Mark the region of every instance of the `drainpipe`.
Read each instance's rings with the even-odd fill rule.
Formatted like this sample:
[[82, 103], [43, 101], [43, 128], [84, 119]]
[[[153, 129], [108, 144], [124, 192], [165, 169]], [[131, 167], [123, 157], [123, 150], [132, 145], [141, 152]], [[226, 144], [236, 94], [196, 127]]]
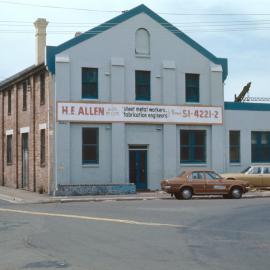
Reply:
[[36, 110], [35, 93], [36, 95], [35, 89], [36, 91], [35, 84], [36, 80], [35, 79], [35, 74], [33, 74], [33, 108], [33, 142], [33, 191], [36, 192], [36, 133], [35, 135], [36, 129], [36, 117], [35, 119]]
[[19, 175], [18, 171], [19, 167], [18, 161], [19, 163], [18, 152], [19, 154], [18, 145], [18, 133], [19, 135], [18, 126], [18, 109], [19, 111], [18, 104], [18, 85], [15, 85], [16, 99], [16, 126], [15, 130], [16, 142], [16, 187], [18, 190], [19, 186], [19, 181], [18, 179]]
[[5, 185], [4, 176], [4, 155], [5, 151], [4, 146], [5, 148], [4, 140], [5, 140], [4, 123], [4, 94], [3, 90], [1, 94], [2, 96], [2, 117], [1, 121], [2, 127], [2, 173], [1, 171], [2, 176], [2, 180], [1, 185], [3, 186]]

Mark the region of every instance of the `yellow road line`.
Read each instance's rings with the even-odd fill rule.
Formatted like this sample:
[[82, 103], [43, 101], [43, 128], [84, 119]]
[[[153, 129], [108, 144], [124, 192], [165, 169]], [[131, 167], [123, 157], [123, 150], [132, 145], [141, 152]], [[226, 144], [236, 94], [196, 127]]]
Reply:
[[73, 215], [57, 213], [40, 212], [32, 211], [20, 210], [12, 209], [0, 208], [1, 213], [2, 212], [17, 213], [31, 215], [40, 216], [44, 216], [59, 217], [76, 219], [83, 220], [101, 221], [106, 222], [120, 223], [125, 224], [140, 225], [162, 227], [167, 227], [182, 228], [187, 226], [182, 225], [170, 224], [162, 223], [144, 222], [132, 220], [118, 219], [107, 218], [101, 217], [86, 216], [78, 215]]

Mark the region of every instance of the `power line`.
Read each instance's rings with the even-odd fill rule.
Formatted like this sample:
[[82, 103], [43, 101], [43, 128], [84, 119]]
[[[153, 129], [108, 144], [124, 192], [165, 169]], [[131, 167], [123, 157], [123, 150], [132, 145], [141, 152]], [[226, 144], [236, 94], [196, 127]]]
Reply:
[[[183, 33], [181, 32], [190, 33], [200, 33], [215, 32], [219, 33], [226, 32], [239, 32], [243, 31], [245, 32], [250, 31], [248, 32], [257, 31], [269, 31], [270, 27], [262, 27], [252, 28], [248, 27], [250, 28], [241, 28], [221, 29], [187, 29], [182, 31], [178, 30], [172, 30], [173, 33]], [[22, 30], [14, 30], [4, 29], [0, 29], [0, 33], [7, 34], [34, 34], [34, 31], [28, 30], [30, 31]], [[48, 31], [47, 34], [59, 34], [63, 35], [68, 34], [73, 34], [76, 32], [74, 31], [62, 31], [58, 30], [60, 31]], [[90, 33], [88, 32], [83, 33], [80, 35], [90, 35], [102, 33], [102, 31], [91, 31]]]
[[[91, 9], [83, 8], [69, 7], [59, 6], [45, 5], [33, 4], [25, 3], [10, 1], [3, 1], [1, 0], [0, 3], [2, 3], [12, 5], [31, 6], [31, 7], [44, 8], [59, 9], [72, 10], [81, 11], [94, 12], [115, 13], [120, 13], [124, 11], [116, 10], [103, 10]], [[191, 16], [270, 16], [270, 13], [179, 13], [163, 12], [159, 12], [159, 14], [168, 15], [172, 15]]]
[[[234, 23], [257, 23], [270, 22], [270, 19], [262, 19], [264, 20], [259, 19], [255, 19], [255, 20], [229, 20], [223, 21], [225, 20], [219, 21], [221, 20], [215, 21], [191, 21], [187, 22], [187, 21], [183, 22], [179, 22], [163, 23], [160, 24], [170, 24], [174, 25], [179, 24], [201, 24], [210, 23], [208, 24], [223, 23], [227, 24]], [[81, 25], [98, 24], [102, 24], [102, 22], [67, 22], [53, 21], [49, 21], [50, 25], [52, 24], [65, 25], [74, 25], [72, 24]], [[33, 21], [25, 21], [5, 20], [0, 20], [0, 23], [10, 23], [27, 24], [31, 24], [31, 26], [33, 25]], [[118, 24], [116, 23], [106, 23], [109, 24]]]
[[115, 13], [119, 13], [122, 11], [110, 10], [99, 10], [91, 9], [81, 8], [69, 7], [57, 6], [45, 5], [33, 4], [17, 2], [7, 1], [0, 1], [0, 3], [8, 4], [13, 5], [29, 6], [33, 7], [44, 8], [61, 9], [72, 10], [83, 11], [94, 12], [98, 12]]
[[[173, 23], [173, 25], [178, 25], [186, 27], [187, 26], [192, 26], [196, 25], [196, 27], [201, 26], [201, 27], [212, 26], [229, 26], [242, 25], [246, 26], [251, 25], [266, 25], [270, 23], [270, 20], [264, 20], [262, 21], [232, 21], [223, 21], [217, 22], [219, 21], [213, 22], [185, 22]], [[54, 23], [50, 22], [49, 27], [59, 27], [57, 28], [64, 27], [81, 27], [79, 26], [85, 27], [91, 25], [96, 25], [98, 24], [93, 22], [85, 23]], [[26, 24], [16, 23], [9, 23], [2, 21], [0, 21], [0, 26], [4, 26], [13, 27], [17, 26], [20, 27], [33, 27], [33, 23]], [[99, 26], [105, 27], [117, 25], [117, 23], [104, 23]], [[168, 23], [161, 23], [161, 25], [165, 26], [169, 26], [172, 24]]]

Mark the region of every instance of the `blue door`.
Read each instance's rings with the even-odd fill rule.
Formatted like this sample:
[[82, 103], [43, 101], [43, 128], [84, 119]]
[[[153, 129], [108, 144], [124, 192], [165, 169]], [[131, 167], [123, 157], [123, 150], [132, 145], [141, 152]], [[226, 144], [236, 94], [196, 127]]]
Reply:
[[129, 150], [129, 179], [130, 183], [134, 183], [136, 185], [136, 189], [139, 190], [147, 190], [147, 150], [139, 150], [135, 149], [133, 150]]

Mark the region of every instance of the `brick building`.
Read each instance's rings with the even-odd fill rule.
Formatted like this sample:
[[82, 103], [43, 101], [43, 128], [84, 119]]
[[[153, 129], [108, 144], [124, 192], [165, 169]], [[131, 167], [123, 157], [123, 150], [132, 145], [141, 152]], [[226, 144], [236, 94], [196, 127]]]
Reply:
[[5, 186], [17, 188], [24, 188], [31, 191], [46, 192], [50, 189], [49, 177], [51, 168], [50, 163], [50, 157], [49, 136], [52, 123], [51, 106], [52, 102], [50, 90], [50, 85], [51, 79], [44, 63], [46, 32], [47, 21], [43, 19], [40, 19], [35, 22], [36, 30], [36, 64], [25, 69], [0, 83], [0, 99], [1, 109], [0, 113], [1, 117], [0, 124], [0, 151], [1, 155], [0, 170], [0, 183]]

